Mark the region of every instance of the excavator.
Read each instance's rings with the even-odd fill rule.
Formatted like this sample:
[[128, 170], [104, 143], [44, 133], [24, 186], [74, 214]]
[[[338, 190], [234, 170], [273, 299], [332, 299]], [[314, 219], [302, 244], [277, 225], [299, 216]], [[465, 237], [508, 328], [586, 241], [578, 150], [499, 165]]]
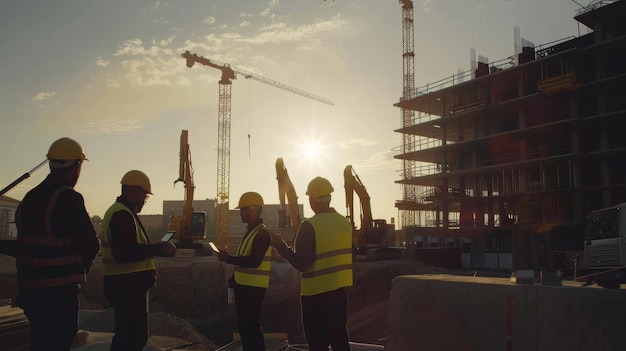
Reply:
[[[280, 207], [278, 211], [279, 218], [278, 228], [286, 228], [291, 227], [291, 234], [283, 237], [288, 243], [293, 241], [296, 232], [302, 219], [299, 211], [296, 192], [287, 171], [282, 158], [277, 158], [275, 165], [278, 185]], [[287, 200], [289, 215], [287, 214], [285, 198]]]
[[188, 130], [182, 130], [180, 141], [180, 149], [179, 178], [173, 183], [183, 182], [185, 189], [185, 196], [184, 203], [181, 215], [171, 217], [168, 226], [168, 233], [173, 234], [172, 239], [176, 243], [177, 249], [194, 249], [196, 254], [210, 253], [210, 249], [205, 251], [201, 241], [205, 239], [206, 235], [205, 221], [206, 217], [206, 212], [202, 211], [193, 211], [193, 199], [195, 186], [193, 180], [193, 172], [190, 149], [188, 142]]
[[[392, 246], [395, 240], [395, 229], [393, 224], [387, 224], [386, 219], [373, 219], [371, 209], [370, 197], [359, 177], [350, 164], [344, 168], [344, 184], [346, 199], [347, 217], [351, 222], [353, 229], [353, 257], [355, 260], [358, 255], [365, 255], [369, 259], [397, 259], [402, 257], [402, 249], [397, 247]], [[354, 192], [359, 196], [361, 208], [361, 214], [360, 218], [361, 222], [360, 228], [356, 229], [354, 217]]]

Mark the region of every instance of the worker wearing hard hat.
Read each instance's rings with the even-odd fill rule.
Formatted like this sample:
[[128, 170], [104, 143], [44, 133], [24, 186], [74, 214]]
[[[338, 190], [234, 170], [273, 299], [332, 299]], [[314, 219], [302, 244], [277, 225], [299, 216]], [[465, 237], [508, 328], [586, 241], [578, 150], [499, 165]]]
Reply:
[[247, 230], [238, 249], [236, 256], [231, 256], [224, 248], [217, 253], [218, 260], [235, 265], [234, 274], [229, 280], [229, 287], [234, 290], [234, 301], [236, 308], [238, 324], [242, 347], [244, 351], [254, 351], [265, 350], [265, 344], [261, 325], [262, 305], [266, 290], [269, 286], [271, 263], [270, 235], [261, 217], [263, 202], [261, 195], [255, 192], [247, 192], [240, 196], [238, 207], [242, 222], [247, 224]]
[[122, 177], [121, 194], [105, 213], [103, 221], [102, 248], [104, 283], [104, 294], [114, 311], [115, 329], [110, 351], [125, 351], [142, 350], [149, 338], [148, 312], [149, 290], [156, 285], [156, 268], [154, 256], [172, 256], [175, 252], [175, 246], [169, 242], [160, 242], [156, 244], [150, 244], [149, 238], [137, 215], [141, 210], [148, 197], [152, 193], [150, 181], [146, 174], [138, 170], [131, 170]]
[[49, 148], [47, 155], [49, 161], [50, 173], [41, 183], [27, 193], [16, 210], [15, 221], [18, 229], [16, 259], [18, 293], [16, 304], [22, 308], [29, 321], [30, 335], [30, 350], [70, 350], [78, 328], [78, 300], [79, 284], [86, 283], [86, 276], [99, 249], [99, 242], [88, 214], [85, 208], [83, 196], [74, 190], [80, 174], [82, 163], [87, 160], [79, 143], [69, 138], [62, 138], [53, 142]]
[[289, 247], [278, 234], [272, 233], [271, 245], [278, 250], [279, 254], [296, 269], [301, 272], [301, 292], [302, 318], [305, 335], [308, 345], [308, 350], [315, 351], [327, 350], [330, 344], [334, 351], [350, 351], [349, 338], [346, 326], [347, 322], [347, 287], [353, 285], [352, 258], [352, 227], [349, 221], [330, 206], [331, 194], [334, 190], [330, 182], [323, 177], [315, 177], [308, 185], [306, 194], [309, 198], [309, 203], [315, 215], [309, 219], [302, 221], [295, 236], [294, 248]]

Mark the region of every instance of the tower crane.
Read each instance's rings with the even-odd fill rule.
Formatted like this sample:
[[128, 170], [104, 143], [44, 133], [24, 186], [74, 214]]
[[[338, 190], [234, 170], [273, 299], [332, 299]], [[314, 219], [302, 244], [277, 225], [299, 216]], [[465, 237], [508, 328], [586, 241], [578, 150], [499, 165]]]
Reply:
[[228, 247], [228, 210], [230, 175], [230, 138], [231, 116], [231, 88], [232, 80], [237, 78], [237, 74], [240, 74], [246, 78], [256, 80], [262, 83], [285, 90], [298, 95], [327, 104], [332, 106], [333, 104], [330, 100], [253, 73], [239, 68], [232, 67], [228, 64], [220, 63], [186, 51], [182, 56], [186, 61], [186, 66], [191, 68], [196, 62], [219, 70], [223, 73], [219, 82], [218, 119], [217, 191], [216, 226], [216, 242], [222, 247]]
[[[403, 59], [403, 95], [400, 100], [406, 101], [415, 97], [415, 80], [414, 73], [415, 69], [414, 60], [414, 29], [413, 2], [410, 0], [398, 0], [402, 5], [402, 41], [403, 51], [402, 55]], [[408, 204], [416, 202], [416, 190], [415, 185], [404, 184], [402, 203], [396, 205], [402, 212], [402, 222], [404, 229], [408, 226], [416, 225], [415, 211]], [[405, 154], [415, 151], [415, 136], [404, 132], [403, 137], [402, 152]], [[403, 160], [403, 166], [402, 171], [403, 179], [410, 179], [414, 177], [415, 169], [415, 161], [409, 160]], [[402, 119], [404, 128], [410, 127], [414, 120], [415, 112], [408, 108], [402, 108]]]

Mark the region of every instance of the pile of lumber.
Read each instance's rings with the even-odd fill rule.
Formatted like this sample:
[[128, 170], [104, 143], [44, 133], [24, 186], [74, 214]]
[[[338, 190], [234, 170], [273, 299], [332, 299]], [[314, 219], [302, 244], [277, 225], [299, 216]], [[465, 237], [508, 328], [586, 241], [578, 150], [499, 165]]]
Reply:
[[28, 321], [21, 308], [11, 306], [11, 299], [0, 300], [0, 343], [4, 350], [12, 351], [27, 350], [30, 343], [30, 334]]

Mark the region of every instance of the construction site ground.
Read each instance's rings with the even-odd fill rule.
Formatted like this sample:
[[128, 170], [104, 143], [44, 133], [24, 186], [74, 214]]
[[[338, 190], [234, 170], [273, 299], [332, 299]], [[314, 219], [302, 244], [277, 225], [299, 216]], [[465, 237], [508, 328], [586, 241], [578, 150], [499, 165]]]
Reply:
[[[232, 342], [237, 329], [235, 308], [226, 304], [226, 281], [232, 273], [232, 266], [220, 262], [214, 257], [182, 257], [178, 258], [157, 258], [158, 286], [151, 290], [150, 339], [145, 350], [167, 350], [174, 349], [197, 350], [216, 350]], [[359, 257], [354, 264], [354, 286], [349, 289], [349, 309], [348, 328], [353, 343], [386, 345], [391, 280], [398, 275], [448, 274], [475, 276], [476, 272], [450, 270], [429, 266], [410, 258], [394, 260], [372, 261]], [[273, 263], [271, 282], [263, 305], [263, 325], [269, 339], [278, 339], [277, 344], [286, 341], [292, 345], [305, 343], [301, 323], [299, 295], [299, 275], [285, 262], [278, 260]], [[73, 349], [81, 351], [91, 351], [108, 350], [114, 326], [112, 311], [102, 293], [101, 260], [98, 256], [88, 276], [89, 281], [81, 293], [81, 309], [78, 326], [86, 336], [86, 342]], [[0, 299], [11, 299], [15, 297], [16, 289], [15, 261], [12, 257], [0, 254]], [[487, 276], [509, 276], [503, 272], [479, 272]]]

